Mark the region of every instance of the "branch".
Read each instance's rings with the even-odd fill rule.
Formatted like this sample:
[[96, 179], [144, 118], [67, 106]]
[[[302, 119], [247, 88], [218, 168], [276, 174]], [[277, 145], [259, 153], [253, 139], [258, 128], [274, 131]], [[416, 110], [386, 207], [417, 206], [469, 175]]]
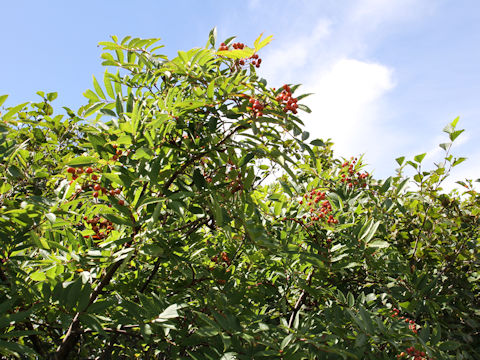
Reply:
[[[306, 290], [303, 290], [297, 301], [295, 305], [292, 313], [289, 320], [288, 327], [291, 328], [293, 324], [294, 320], [304, 301], [307, 294]], [[306, 280], [307, 280], [308, 285], [310, 285], [314, 273], [313, 269], [312, 272], [308, 275]]]
[[[184, 172], [186, 168], [194, 162], [210, 152], [212, 150], [207, 150], [209, 151], [204, 151], [199, 153], [192, 157], [184, 163], [183, 163], [181, 167], [175, 171], [175, 172], [170, 178], [164, 185], [164, 190], [168, 189], [178, 176]], [[212, 148], [217, 148], [222, 145], [239, 130], [240, 130], [246, 127], [244, 125], [240, 125], [234, 129], [219, 142]]]
[[[158, 271], [161, 260], [160, 256], [157, 260], [151, 273], [144, 284], [140, 289], [140, 293], [143, 293], [146, 289], [148, 285], [154, 277]], [[200, 227], [207, 223], [210, 219], [206, 217], [205, 218], [196, 220], [187, 224], [188, 225], [196, 224], [186, 232], [185, 235], [187, 237], [194, 232]], [[192, 284], [196, 283], [195, 277], [195, 273], [190, 263], [189, 264], [189, 265], [192, 270], [193, 275], [192, 278]], [[181, 229], [185, 228], [187, 226], [182, 226]]]
[[143, 285], [140, 290], [140, 293], [144, 293], [150, 282], [151, 282], [158, 271], [161, 261], [161, 257], [158, 257], [156, 263], [155, 261], [154, 267], [152, 271], [147, 279]]
[[80, 314], [87, 311], [88, 309], [95, 301], [104, 287], [108, 285], [116, 271], [120, 268], [125, 259], [123, 259], [113, 264], [105, 275], [102, 280], [95, 289], [90, 296], [89, 302], [86, 306], [82, 311], [76, 313], [73, 319], [61, 344], [54, 355], [54, 359], [57, 360], [67, 359], [70, 352], [76, 345], [81, 332], [80, 329], [80, 322], [79, 318]]

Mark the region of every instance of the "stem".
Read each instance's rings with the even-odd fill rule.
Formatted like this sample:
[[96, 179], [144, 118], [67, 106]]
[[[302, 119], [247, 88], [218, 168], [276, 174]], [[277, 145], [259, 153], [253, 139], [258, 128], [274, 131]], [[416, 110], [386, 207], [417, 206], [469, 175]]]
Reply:
[[[298, 299], [295, 305], [289, 320], [288, 327], [292, 328], [293, 323], [296, 316], [296, 315], [300, 309], [303, 304], [305, 299], [308, 294], [307, 294], [306, 290], [303, 290]], [[314, 273], [313, 269], [312, 272], [308, 275], [306, 280], [307, 280], [308, 285], [310, 285]]]
[[95, 289], [90, 296], [89, 302], [82, 311], [76, 313], [73, 319], [61, 344], [58, 348], [54, 356], [55, 360], [67, 359], [70, 352], [75, 346], [77, 343], [81, 332], [80, 329], [80, 322], [79, 318], [80, 314], [86, 312], [91, 305], [95, 302], [103, 288], [109, 284], [112, 278], [115, 273], [121, 266], [125, 259], [115, 262], [105, 275], [102, 280]]

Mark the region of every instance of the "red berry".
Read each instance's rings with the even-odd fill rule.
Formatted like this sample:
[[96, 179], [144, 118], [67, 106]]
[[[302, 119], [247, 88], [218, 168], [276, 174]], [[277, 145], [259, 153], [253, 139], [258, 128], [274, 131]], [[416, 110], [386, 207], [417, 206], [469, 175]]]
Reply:
[[77, 174], [82, 174], [83, 172], [83, 168], [78, 168], [76, 171]]
[[93, 196], [94, 198], [98, 198], [99, 194], [96, 190], [94, 193], [93, 191]]
[[123, 206], [125, 202], [123, 202], [125, 201], [120, 199], [118, 202], [119, 205], [122, 206]]
[[98, 176], [94, 174], [92, 176], [92, 180], [98, 180]]
[[98, 184], [95, 184], [94, 186], [94, 190], [99, 191], [101, 188], [102, 187]]
[[89, 174], [93, 173], [93, 169], [90, 167], [89, 167], [84, 171], [88, 174]]
[[74, 174], [75, 173], [75, 169], [73, 167], [69, 167], [67, 170], [68, 173]]

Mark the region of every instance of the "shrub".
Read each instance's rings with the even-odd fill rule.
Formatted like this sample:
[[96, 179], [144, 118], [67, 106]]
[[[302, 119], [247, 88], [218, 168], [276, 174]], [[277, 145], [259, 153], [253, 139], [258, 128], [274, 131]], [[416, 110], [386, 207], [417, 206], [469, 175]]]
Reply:
[[[271, 39], [259, 37], [251, 48], [230, 38], [217, 47], [215, 31], [210, 32], [208, 46], [180, 52], [174, 60], [158, 53], [158, 40], [125, 39], [103, 42], [105, 73], [102, 86], [94, 77], [93, 88], [84, 93], [89, 102], [75, 112], [65, 107], [66, 115], [56, 115], [51, 104], [57, 93], [40, 93], [41, 102], [6, 108], [0, 127], [0, 205], [2, 210], [0, 218], [0, 354], [33, 359], [109, 359], [113, 357], [153, 359], [393, 359], [474, 359], [479, 357], [479, 197], [469, 181], [461, 184], [467, 191], [446, 193], [440, 187], [452, 168], [464, 160], [450, 155], [451, 144], [463, 130], [456, 130], [458, 118], [444, 129], [452, 142], [441, 145], [445, 152], [444, 162], [427, 172], [421, 167], [425, 153], [409, 161], [399, 157], [397, 173], [385, 180], [377, 180], [363, 170], [362, 159], [339, 159], [334, 156], [331, 143], [317, 139], [309, 142], [298, 113], [308, 111], [296, 86], [269, 87], [254, 71], [261, 63], [258, 53]], [[417, 170], [412, 179], [404, 175], [406, 165]]]

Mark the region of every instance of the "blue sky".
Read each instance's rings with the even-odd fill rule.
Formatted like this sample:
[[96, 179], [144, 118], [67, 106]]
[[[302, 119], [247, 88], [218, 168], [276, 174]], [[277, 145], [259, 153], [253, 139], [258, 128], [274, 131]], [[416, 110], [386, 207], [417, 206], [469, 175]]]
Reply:
[[0, 29], [3, 34], [0, 61], [0, 94], [10, 94], [7, 106], [36, 99], [35, 91], [58, 91], [57, 106], [77, 107], [85, 102], [81, 94], [92, 86], [91, 75], [102, 76], [99, 41], [108, 40], [109, 35], [162, 38], [166, 55], [174, 56], [177, 51], [205, 45], [209, 30], [216, 25], [221, 39], [237, 34], [239, 41], [250, 43], [261, 33], [274, 35], [274, 40], [261, 54], [263, 61], [260, 73], [273, 87], [288, 83], [302, 83], [304, 92], [315, 92], [307, 101], [314, 113], [305, 117], [306, 128], [314, 137], [334, 139], [337, 153], [347, 157], [364, 153], [366, 162], [377, 177], [386, 177], [392, 174], [396, 166], [394, 159], [402, 155], [411, 156], [425, 152], [429, 154], [424, 161], [429, 165], [440, 160], [438, 144], [445, 141], [441, 128], [456, 117], [460, 115], [459, 127], [467, 129], [453, 151], [456, 156], [468, 156], [468, 160], [456, 168], [451, 180], [480, 177], [480, 65], [480, 3], [475, 0], [313, 0], [175, 1], [43, 1], [4, 1]]

